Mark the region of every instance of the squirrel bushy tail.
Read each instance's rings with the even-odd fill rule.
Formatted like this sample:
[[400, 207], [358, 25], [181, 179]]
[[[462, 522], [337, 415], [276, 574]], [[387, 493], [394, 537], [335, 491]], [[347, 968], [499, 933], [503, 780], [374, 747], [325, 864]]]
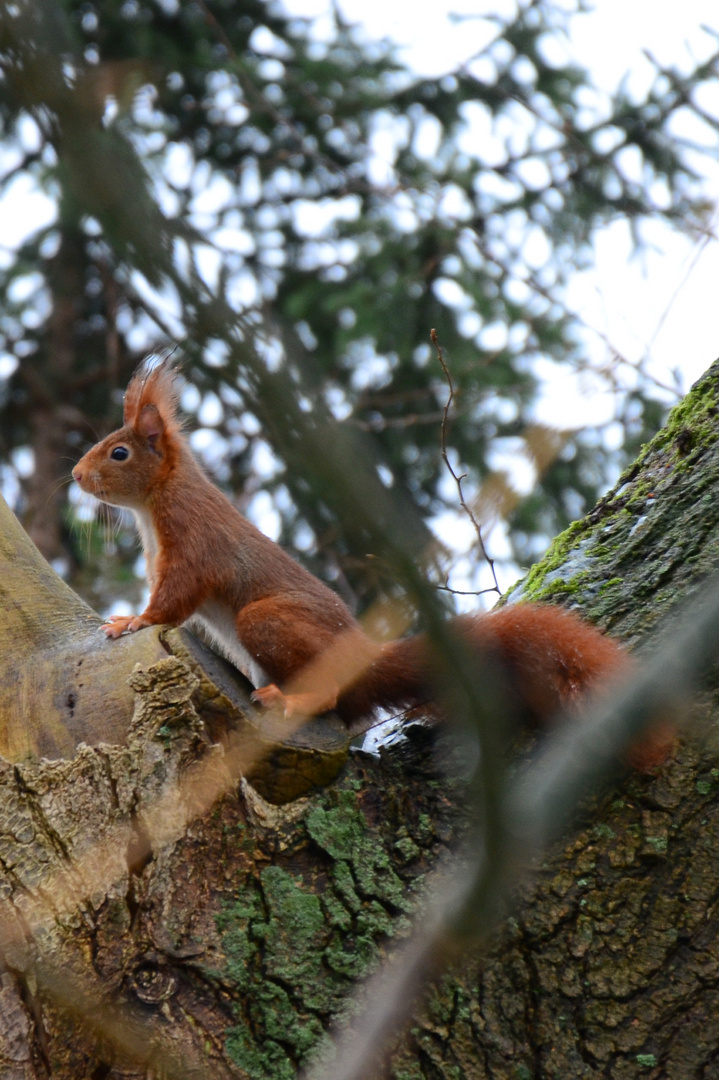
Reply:
[[[507, 713], [521, 728], [545, 729], [563, 713], [578, 711], [595, 694], [607, 692], [631, 672], [635, 662], [619, 645], [570, 612], [556, 607], [523, 604], [507, 606], [489, 615], [461, 616], [453, 620], [453, 627], [471, 652], [476, 652], [492, 671], [498, 673], [500, 692], [508, 690]], [[432, 648], [423, 634], [384, 645], [374, 661], [340, 696], [337, 710], [352, 729], [354, 719], [382, 708], [400, 710], [432, 704], [443, 681], [437, 665], [432, 662]], [[647, 773], [664, 762], [676, 746], [676, 729], [670, 719], [658, 722], [632, 743], [623, 758], [628, 766]]]
[[[561, 711], [577, 707], [594, 691], [606, 686], [628, 671], [631, 661], [619, 646], [571, 613], [556, 607], [528, 605], [511, 605], [489, 615], [460, 616], [453, 620], [452, 628], [470, 650], [499, 671], [500, 678], [509, 688], [513, 706], [524, 724], [543, 726]], [[371, 664], [339, 697], [338, 712], [351, 725], [353, 719], [379, 709], [407, 709], [425, 704], [435, 697], [442, 673], [432, 659], [433, 649], [423, 634], [385, 645]]]

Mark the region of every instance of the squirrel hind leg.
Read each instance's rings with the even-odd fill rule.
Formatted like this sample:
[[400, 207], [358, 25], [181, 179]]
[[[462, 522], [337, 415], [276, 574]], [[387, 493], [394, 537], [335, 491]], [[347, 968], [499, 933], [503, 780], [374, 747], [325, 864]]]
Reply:
[[251, 693], [251, 700], [265, 709], [277, 708], [281, 707], [284, 713], [286, 697], [275, 683], [271, 683], [256, 689]]
[[317, 691], [285, 694], [275, 684], [271, 683], [254, 691], [251, 696], [253, 701], [265, 708], [281, 710], [286, 718], [303, 717], [310, 717], [329, 711], [335, 707], [338, 697], [338, 688], [327, 687]]

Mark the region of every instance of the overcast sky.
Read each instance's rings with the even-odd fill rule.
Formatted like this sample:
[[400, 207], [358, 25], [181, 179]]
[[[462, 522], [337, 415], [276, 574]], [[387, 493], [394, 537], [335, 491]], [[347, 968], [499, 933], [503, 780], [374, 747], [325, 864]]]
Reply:
[[[641, 360], [659, 381], [684, 393], [719, 354], [719, 319], [717, 315], [717, 284], [719, 280], [719, 245], [713, 237], [719, 227], [719, 162], [710, 158], [700, 164], [706, 179], [707, 235], [690, 239], [657, 222], [643, 231], [653, 248], [640, 257], [634, 256], [628, 225], [620, 221], [604, 229], [595, 239], [595, 267], [578, 275], [569, 288], [568, 303], [586, 325], [586, 353], [597, 367], [610, 362], [616, 352], [635, 364]], [[650, 0], [597, 0], [594, 11], [571, 18], [564, 54], [588, 69], [595, 84], [611, 94], [621, 83], [639, 96], [649, 86], [653, 71], [647, 52], [663, 65], [686, 71], [715, 51], [717, 39], [702, 26], [719, 33], [719, 0], [686, 0], [672, 5]], [[415, 0], [336, 0], [348, 20], [362, 25], [370, 38], [389, 37], [401, 46], [400, 57], [421, 75], [439, 76], [456, 68], [488, 42], [492, 28], [476, 16], [514, 12], [513, 0], [440, 0], [419, 10]], [[536, 419], [560, 427], [580, 427], [605, 421], [613, 415], [614, 400], [605, 382], [586, 373], [575, 375], [547, 363], [546, 389], [536, 409]], [[434, 522], [437, 533], [452, 547], [472, 549], [470, 524], [448, 513], [445, 521]], [[531, 489], [534, 471], [511, 452], [494, 467], [508, 469], [519, 489]], [[283, 0], [291, 10], [319, 17], [328, 10], [327, 0]], [[703, 91], [701, 106], [719, 117], [719, 83]], [[489, 543], [495, 557], [505, 554], [503, 528], [492, 530]], [[707, 135], [686, 125], [675, 132], [701, 140]], [[506, 566], [502, 585], [511, 581], [516, 569]], [[470, 20], [452, 21], [451, 13], [475, 16]], [[476, 560], [471, 555], [466, 568], [469, 573]], [[677, 397], [668, 392], [665, 399], [672, 403]], [[456, 569], [461, 577], [463, 566], [461, 560]], [[631, 383], [630, 370], [622, 376]]]
[[[716, 296], [719, 277], [719, 245], [710, 237], [691, 239], [679, 236], [662, 224], [648, 231], [655, 250], [641, 258], [633, 258], [628, 227], [620, 221], [596, 237], [596, 269], [577, 276], [568, 296], [570, 306], [599, 334], [587, 335], [587, 346], [597, 364], [607, 360], [612, 347], [632, 362], [648, 356], [650, 369], [661, 381], [673, 386], [677, 376], [684, 391], [719, 354], [719, 327], [716, 315]], [[709, 57], [717, 42], [702, 26], [719, 31], [719, 0], [686, 0], [672, 5], [650, 0], [597, 0], [595, 11], [572, 17], [565, 53], [589, 70], [596, 84], [611, 93], [626, 78], [628, 87], [639, 94], [648, 86], [653, 71], [645, 53], [650, 52], [661, 64], [688, 70], [695, 61]], [[400, 56], [419, 74], [440, 76], [474, 55], [493, 35], [491, 26], [480, 16], [515, 11], [513, 0], [440, 0], [419, 10], [415, 0], [337, 0], [347, 19], [362, 25], [369, 38], [389, 37], [401, 46]], [[612, 404], [597, 382], [585, 376], [575, 380], [568, 375], [552, 381], [538, 409], [538, 419], [554, 423], [566, 400], [571, 398], [573, 424], [577, 426], [603, 419]], [[329, 0], [283, 0], [290, 10], [321, 18], [330, 11]], [[719, 204], [719, 163], [703, 162], [709, 207]], [[719, 116], [719, 85], [705, 91], [701, 104]], [[719, 218], [710, 212], [708, 226], [715, 231]], [[475, 17], [452, 21], [451, 14]]]

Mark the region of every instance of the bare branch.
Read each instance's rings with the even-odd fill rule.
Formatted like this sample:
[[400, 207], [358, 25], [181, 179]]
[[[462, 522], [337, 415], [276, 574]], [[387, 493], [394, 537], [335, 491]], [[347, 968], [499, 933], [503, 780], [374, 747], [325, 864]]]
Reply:
[[[475, 529], [479, 548], [482, 556], [487, 563], [492, 574], [494, 584], [492, 588], [478, 591], [473, 595], [479, 595], [485, 592], [494, 592], [501, 595], [496, 573], [494, 560], [488, 555], [481, 532], [481, 527], [465, 499], [462, 484], [466, 474], [458, 475], [450, 462], [447, 450], [447, 438], [449, 422], [449, 414], [455, 400], [455, 390], [449, 369], [444, 358], [442, 348], [438, 341], [436, 330], [432, 329], [430, 333], [431, 340], [436, 349], [439, 362], [449, 389], [449, 394], [442, 414], [441, 433], [441, 451], [443, 460], [457, 487], [460, 504]], [[454, 592], [449, 587], [445, 581], [444, 590]]]

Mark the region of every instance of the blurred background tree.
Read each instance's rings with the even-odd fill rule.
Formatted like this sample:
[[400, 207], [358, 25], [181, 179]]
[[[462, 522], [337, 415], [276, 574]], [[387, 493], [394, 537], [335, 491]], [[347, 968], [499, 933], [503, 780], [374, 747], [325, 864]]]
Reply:
[[[630, 220], [639, 245], [644, 221], [659, 217], [700, 235], [707, 210], [683, 140], [671, 133], [679, 110], [704, 126], [706, 153], [715, 153], [719, 122], [695, 103], [695, 90], [716, 76], [716, 55], [687, 74], [659, 70], [643, 101], [621, 91], [609, 102], [579, 68], [559, 65], [550, 44], [565, 27], [572, 6], [543, 0], [519, 4], [514, 18], [488, 17], [487, 47], [461, 69], [437, 82], [405, 71], [388, 43], [368, 43], [335, 12], [333, 32], [318, 36], [311, 22], [261, 0], [81, 0], [12, 0], [0, 13], [0, 200], [14, 198], [34, 218], [19, 242], [0, 248], [0, 454], [3, 490], [42, 550], [100, 611], [120, 597], [139, 602], [135, 539], [124, 518], [109, 538], [97, 525], [73, 528], [83, 509], [68, 500], [68, 470], [87, 445], [117, 426], [122, 391], [141, 356], [179, 342], [189, 384], [182, 403], [192, 417], [194, 448], [242, 509], [363, 607], [384, 583], [370, 541], [342, 515], [327, 479], [304, 458], [298, 417], [329, 416], [371, 438], [370, 470], [376, 481], [410, 493], [426, 523], [457, 506], [457, 491], [440, 458], [440, 424], [448, 390], [428, 334], [435, 327], [456, 387], [450, 438], [452, 461], [480, 515], [506, 520], [512, 559], [523, 565], [540, 555], [552, 535], [590, 506], [661, 420], [667, 401], [649, 379], [639, 377], [631, 393], [617, 392], [615, 420], [623, 422], [623, 444], [608, 446], [599, 427], [577, 433], [547, 432], [532, 421], [545, 363], [582, 365], [582, 345], [562, 299], [567, 276], [590, 260], [592, 234], [618, 215]], [[503, 483], [487, 482], [502, 450], [529, 460], [537, 476], [532, 497], [517, 505]], [[488, 585], [488, 568], [474, 551], [474, 586]]]

